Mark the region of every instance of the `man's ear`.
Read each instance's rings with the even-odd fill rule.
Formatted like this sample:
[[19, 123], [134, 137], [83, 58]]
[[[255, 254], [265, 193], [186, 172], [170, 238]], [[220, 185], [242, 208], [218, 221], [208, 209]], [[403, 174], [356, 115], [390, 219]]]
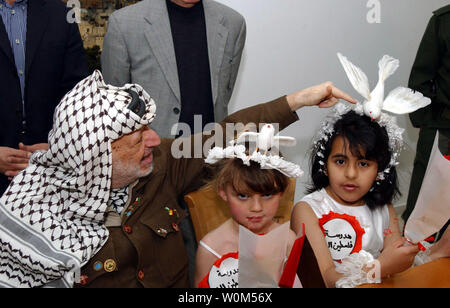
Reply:
[[219, 188], [218, 193], [218, 194], [225, 202], [229, 201], [227, 199], [227, 196], [223, 188]]

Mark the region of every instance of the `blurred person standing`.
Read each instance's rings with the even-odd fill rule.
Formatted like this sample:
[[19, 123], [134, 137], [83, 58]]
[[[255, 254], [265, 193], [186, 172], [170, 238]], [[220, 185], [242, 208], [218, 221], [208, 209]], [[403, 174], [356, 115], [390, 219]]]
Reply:
[[[438, 132], [447, 138], [450, 138], [450, 4], [433, 12], [433, 15], [429, 21], [418, 50], [415, 61], [412, 68], [409, 80], [409, 87], [424, 94], [432, 99], [432, 103], [428, 106], [418, 110], [410, 114], [410, 118], [414, 127], [420, 128], [414, 165], [409, 190], [406, 210], [402, 215], [403, 221], [407, 221], [415, 206], [420, 190], [425, 173], [437, 130]], [[450, 150], [450, 144], [447, 144], [448, 150]]]
[[[145, 0], [136, 4], [121, 9], [113, 13], [109, 18], [108, 30], [105, 38], [101, 57], [102, 71], [106, 82], [119, 87], [127, 83], [136, 83], [141, 85], [159, 102], [158, 117], [152, 124], [152, 128], [162, 137], [172, 137], [180, 132], [170, 133], [176, 123], [185, 123], [184, 127], [194, 133], [194, 115], [202, 115], [201, 129], [208, 123], [222, 121], [228, 113], [228, 105], [236, 80], [246, 37], [246, 26], [244, 18], [231, 8], [212, 0]], [[190, 135], [184, 131], [185, 136]]]
[[82, 42], [77, 24], [68, 22], [67, 17], [69, 11], [63, 2], [56, 0], [0, 0], [0, 117], [0, 122], [3, 128], [0, 133], [0, 196], [9, 184], [9, 180], [27, 166], [30, 155], [36, 150], [47, 148], [47, 134], [51, 128], [54, 109], [66, 92], [73, 88], [75, 84], [88, 75], [88, 69]]

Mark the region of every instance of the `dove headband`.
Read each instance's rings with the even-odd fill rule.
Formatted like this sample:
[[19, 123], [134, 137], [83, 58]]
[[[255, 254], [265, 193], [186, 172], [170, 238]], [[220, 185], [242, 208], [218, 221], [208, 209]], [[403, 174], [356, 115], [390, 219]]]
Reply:
[[338, 53], [338, 57], [345, 71], [350, 82], [354, 88], [364, 99], [362, 105], [364, 114], [374, 120], [379, 121], [384, 110], [396, 114], [407, 114], [429, 105], [431, 102], [430, 98], [425, 97], [419, 92], [403, 87], [397, 87], [388, 94], [386, 98], [384, 97], [385, 81], [396, 71], [399, 66], [399, 60], [387, 55], [383, 56], [378, 63], [379, 70], [378, 75], [378, 82], [374, 89], [370, 92], [368, 79], [364, 72], [358, 67], [352, 63], [344, 56]]
[[[236, 140], [232, 140], [226, 148], [219, 147], [215, 147], [209, 151], [208, 155], [204, 162], [210, 164], [214, 164], [223, 159], [241, 159], [245, 166], [250, 166], [250, 161], [254, 161], [260, 165], [261, 169], [273, 169], [277, 170], [288, 177], [297, 178], [302, 176], [303, 172], [298, 165], [285, 160], [278, 155], [274, 155], [269, 152], [271, 143], [261, 134], [271, 127], [269, 123], [262, 128], [260, 133], [256, 133], [246, 132], [240, 135]], [[245, 141], [245, 137], [253, 138], [256, 143], [256, 148], [251, 155], [246, 154], [246, 147], [242, 144], [238, 144]], [[291, 137], [279, 136], [273, 136], [281, 145], [283, 140], [288, 140], [289, 145], [295, 145], [295, 139]], [[271, 135], [267, 136], [270, 140]]]
[[[326, 163], [325, 160], [324, 150], [325, 150], [324, 144], [333, 136], [336, 122], [342, 118], [342, 116], [350, 111], [352, 111], [361, 116], [365, 116], [362, 105], [359, 103], [353, 106], [347, 104], [339, 103], [334, 108], [334, 109], [325, 121], [314, 143], [314, 149], [317, 156], [320, 157], [319, 161], [320, 167], [319, 172], [325, 172], [324, 168]], [[391, 168], [399, 164], [398, 160], [400, 153], [403, 148], [403, 141], [402, 134], [404, 130], [396, 124], [396, 119], [388, 114], [382, 113], [378, 121], [377, 122], [380, 126], [385, 128], [389, 138], [389, 149], [391, 153], [390, 161], [385, 169], [379, 172], [377, 176], [378, 180], [383, 181], [386, 175], [391, 172]]]
[[[362, 103], [358, 103], [353, 110], [358, 114], [367, 116], [386, 129], [389, 137], [389, 146], [392, 154], [390, 162], [385, 170], [378, 172], [378, 180], [385, 180], [385, 174], [389, 173], [392, 167], [398, 165], [398, 159], [403, 146], [402, 134], [404, 130], [399, 127], [396, 123], [396, 119], [382, 110], [397, 114], [405, 114], [413, 112], [430, 104], [431, 100], [420, 93], [404, 87], [398, 87], [391, 91], [385, 99], [384, 94], [384, 85], [387, 78], [396, 72], [399, 65], [399, 60], [387, 55], [383, 56], [378, 63], [379, 70], [378, 75], [378, 82], [372, 92], [369, 89], [369, 85], [368, 78], [362, 70], [351, 62], [339, 52], [337, 55], [345, 71], [350, 82], [356, 91], [365, 99]], [[335, 108], [336, 112], [323, 126], [316, 143], [320, 145], [319, 141], [332, 135], [334, 125], [339, 118], [345, 113], [349, 111], [351, 107], [338, 104]], [[323, 158], [323, 153], [319, 150], [316, 154]], [[320, 161], [321, 166], [325, 165], [325, 161]], [[320, 171], [324, 172], [321, 167]]]

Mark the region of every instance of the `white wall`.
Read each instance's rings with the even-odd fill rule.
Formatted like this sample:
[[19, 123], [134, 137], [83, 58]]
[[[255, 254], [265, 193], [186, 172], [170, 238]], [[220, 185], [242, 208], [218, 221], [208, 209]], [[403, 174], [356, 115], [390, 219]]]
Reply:
[[[267, 101], [285, 94], [289, 94], [303, 88], [329, 80], [358, 100], [362, 99], [351, 86], [336, 56], [338, 50], [364, 70], [373, 88], [377, 80], [378, 61], [385, 53], [400, 59], [400, 67], [394, 75], [387, 80], [386, 92], [400, 85], [406, 86], [413, 61], [427, 23], [433, 11], [447, 4], [447, 0], [217, 0], [235, 9], [245, 17], [247, 25], [247, 39], [238, 79], [229, 109], [230, 113], [248, 106]], [[305, 185], [309, 180], [308, 151], [313, 137], [326, 113], [316, 108], [299, 111], [300, 120], [281, 133], [296, 137], [298, 142], [295, 148], [281, 149], [287, 158], [300, 164], [305, 174], [297, 183], [296, 202], [304, 195]], [[408, 190], [418, 131], [412, 127], [407, 116], [399, 116], [399, 124], [406, 129], [404, 136], [407, 147], [403, 152], [398, 170], [403, 197], [396, 201], [396, 205], [405, 205]], [[370, 3], [379, 3], [380, 23], [369, 23], [367, 18], [377, 7]]]

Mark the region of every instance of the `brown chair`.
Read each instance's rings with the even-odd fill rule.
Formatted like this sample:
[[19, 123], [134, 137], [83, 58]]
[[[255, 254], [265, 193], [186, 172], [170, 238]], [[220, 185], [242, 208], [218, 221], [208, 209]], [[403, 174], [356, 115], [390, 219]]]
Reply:
[[[227, 204], [220, 197], [216, 192], [211, 185], [206, 185], [198, 190], [185, 195], [184, 199], [188, 205], [196, 237], [198, 243], [205, 235], [219, 226], [232, 216]], [[283, 223], [290, 220], [293, 206], [296, 181], [295, 179], [290, 179], [290, 183], [282, 198], [277, 212], [274, 218], [276, 222]]]

